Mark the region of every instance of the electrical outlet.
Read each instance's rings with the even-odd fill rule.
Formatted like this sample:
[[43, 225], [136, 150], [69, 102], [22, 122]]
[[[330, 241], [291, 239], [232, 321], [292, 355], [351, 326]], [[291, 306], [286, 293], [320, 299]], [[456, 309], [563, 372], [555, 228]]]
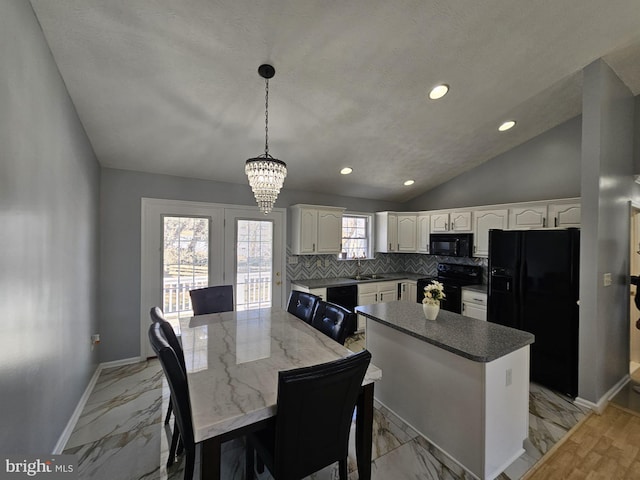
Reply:
[[512, 383], [512, 369], [510, 368], [506, 370], [505, 386], [510, 386]]
[[603, 278], [603, 284], [606, 288], [607, 287], [612, 285], [612, 274], [610, 273], [604, 273]]
[[298, 257], [296, 256], [289, 256], [288, 259], [288, 264], [290, 265], [294, 265], [298, 264]]
[[322, 260], [318, 259], [316, 263], [317, 268], [318, 267], [322, 267]]
[[331, 262], [330, 261], [328, 258], [326, 259], [325, 260], [324, 265], [325, 267], [329, 267]]

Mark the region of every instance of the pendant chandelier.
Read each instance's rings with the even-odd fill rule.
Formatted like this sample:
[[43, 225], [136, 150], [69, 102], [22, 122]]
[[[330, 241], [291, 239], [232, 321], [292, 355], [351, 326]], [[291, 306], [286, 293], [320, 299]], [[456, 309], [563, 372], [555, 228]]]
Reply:
[[264, 64], [259, 67], [258, 72], [261, 77], [265, 78], [265, 153], [257, 157], [248, 159], [245, 165], [245, 172], [257, 202], [260, 209], [265, 215], [271, 212], [284, 181], [287, 174], [287, 168], [285, 162], [274, 158], [269, 154], [268, 141], [268, 90], [269, 79], [273, 77], [275, 73], [274, 67], [268, 64]]

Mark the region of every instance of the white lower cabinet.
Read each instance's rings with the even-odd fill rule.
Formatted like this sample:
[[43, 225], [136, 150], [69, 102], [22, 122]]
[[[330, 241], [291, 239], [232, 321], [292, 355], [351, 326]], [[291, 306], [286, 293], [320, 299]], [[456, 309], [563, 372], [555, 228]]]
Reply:
[[306, 287], [300, 285], [294, 284], [291, 285], [291, 290], [295, 290], [302, 291], [308, 293], [310, 293], [319, 297], [323, 300], [326, 300], [327, 296], [327, 289], [325, 288], [320, 288], [310, 289]]
[[403, 280], [401, 283], [399, 300], [403, 301], [412, 302], [416, 303], [417, 299], [417, 282], [410, 280]]
[[[393, 281], [391, 282], [380, 282], [362, 283], [358, 285], [358, 305], [366, 305], [394, 301], [398, 300], [398, 281]], [[358, 314], [357, 329], [359, 331], [364, 331], [366, 323], [366, 318]]]
[[479, 292], [474, 290], [462, 288], [462, 315], [465, 316], [481, 320], [487, 320], [487, 294], [483, 292]]

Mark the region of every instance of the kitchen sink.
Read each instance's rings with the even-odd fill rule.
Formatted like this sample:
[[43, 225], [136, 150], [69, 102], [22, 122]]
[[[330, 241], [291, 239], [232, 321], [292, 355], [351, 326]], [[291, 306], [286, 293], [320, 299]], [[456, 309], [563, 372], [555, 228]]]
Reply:
[[383, 276], [376, 274], [373, 274], [369, 275], [362, 275], [349, 277], [350, 279], [362, 281], [363, 280], [377, 280], [387, 278]]

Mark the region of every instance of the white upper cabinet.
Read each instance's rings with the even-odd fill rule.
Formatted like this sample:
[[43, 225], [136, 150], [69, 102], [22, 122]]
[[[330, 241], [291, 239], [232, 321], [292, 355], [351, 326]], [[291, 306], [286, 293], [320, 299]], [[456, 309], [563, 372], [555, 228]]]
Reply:
[[514, 207], [509, 209], [509, 229], [522, 229], [543, 228], [547, 227], [547, 204], [541, 204], [539, 205], [535, 205], [519, 207]]
[[417, 217], [417, 253], [429, 253], [429, 246], [430, 224], [430, 216], [421, 212]]
[[561, 227], [565, 228], [570, 227], [580, 227], [581, 223], [581, 206], [577, 203], [568, 203], [564, 204], [549, 204], [548, 209], [548, 227]]
[[398, 218], [396, 212], [376, 212], [376, 252], [389, 253], [396, 253], [398, 250]]
[[471, 211], [456, 211], [450, 213], [450, 231], [457, 232], [472, 232], [472, 216]]
[[415, 213], [381, 212], [376, 212], [376, 251], [384, 253], [415, 253], [417, 237], [416, 228], [416, 221], [417, 217]]
[[449, 213], [437, 213], [431, 214], [430, 227], [431, 233], [458, 232], [472, 232], [471, 211], [454, 211]]
[[416, 240], [417, 242], [417, 233], [416, 228], [417, 218], [416, 214], [412, 213], [407, 214], [403, 213], [399, 213], [397, 216], [397, 232], [398, 252], [409, 253], [415, 253], [417, 250]]
[[509, 213], [507, 209], [497, 209], [495, 210], [480, 210], [473, 212], [474, 224], [474, 256], [479, 257], [487, 257], [489, 252], [489, 229], [506, 229], [508, 224], [508, 215]]
[[341, 252], [342, 222], [343, 208], [299, 204], [291, 206], [292, 218], [292, 253], [296, 255], [323, 254], [337, 254]]
[[430, 232], [434, 233], [449, 232], [449, 213], [438, 213], [436, 214], [431, 214], [430, 219]]

